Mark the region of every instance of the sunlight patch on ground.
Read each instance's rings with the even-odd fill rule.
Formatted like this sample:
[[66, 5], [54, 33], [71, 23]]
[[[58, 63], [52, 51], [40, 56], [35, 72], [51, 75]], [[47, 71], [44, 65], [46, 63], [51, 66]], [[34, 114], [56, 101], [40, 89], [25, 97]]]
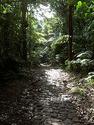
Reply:
[[61, 69], [57, 68], [59, 69], [55, 69], [51, 68], [52, 69], [46, 69], [45, 71], [45, 75], [47, 79], [48, 85], [52, 85], [50, 86], [54, 89], [52, 90], [56, 89], [55, 90], [57, 89], [57, 92], [59, 87], [61, 90], [59, 90], [59, 94], [56, 98], [56, 96], [52, 96], [50, 100], [50, 101], [55, 102], [63, 102], [70, 101], [71, 100], [71, 96], [66, 93], [67, 88], [68, 84], [69, 74], [65, 72]]
[[48, 83], [54, 85], [59, 86], [59, 82], [60, 82], [62, 76], [61, 75], [61, 70], [59, 69], [51, 69], [49, 70], [45, 70], [45, 72], [47, 79]]
[[63, 94], [57, 97], [58, 98], [54, 97], [51, 97], [51, 101], [54, 102], [63, 102], [70, 101], [72, 99], [71, 96], [66, 94], [67, 95]]
[[69, 77], [70, 76], [61, 69], [55, 69], [51, 68], [53, 69], [46, 69], [45, 71], [45, 75], [49, 84], [51, 85], [60, 86], [60, 84], [65, 84], [65, 81], [66, 83]]
[[62, 123], [63, 122], [58, 119], [51, 118], [50, 120], [49, 118], [48, 124], [53, 125], [65, 125]]

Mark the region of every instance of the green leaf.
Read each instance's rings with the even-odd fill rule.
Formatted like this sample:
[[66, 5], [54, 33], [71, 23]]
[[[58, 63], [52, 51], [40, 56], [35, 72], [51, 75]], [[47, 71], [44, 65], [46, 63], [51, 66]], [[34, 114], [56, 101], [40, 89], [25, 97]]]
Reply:
[[74, 0], [67, 0], [67, 2], [69, 5], [73, 5]]
[[76, 9], [79, 9], [82, 5], [83, 4], [80, 0], [77, 5]]

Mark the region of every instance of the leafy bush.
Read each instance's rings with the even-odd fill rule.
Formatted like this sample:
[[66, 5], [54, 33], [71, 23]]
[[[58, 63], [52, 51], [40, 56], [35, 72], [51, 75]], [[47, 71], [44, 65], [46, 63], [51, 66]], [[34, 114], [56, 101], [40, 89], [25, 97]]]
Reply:
[[54, 48], [58, 45], [63, 43], [67, 43], [68, 41], [69, 36], [68, 35], [64, 35], [59, 37], [52, 43], [51, 47]]
[[51, 47], [53, 51], [54, 55], [56, 58], [57, 60], [57, 54], [58, 56], [59, 63], [60, 62], [62, 63], [65, 62], [66, 59], [68, 59], [68, 51], [67, 53], [68, 47], [68, 42], [67, 44], [68, 40], [68, 35], [64, 35], [62, 36], [61, 36], [54, 41], [51, 46]]
[[90, 59], [91, 57], [92, 59], [92, 55], [93, 55], [91, 51], [87, 51], [78, 55], [77, 56], [76, 60], [68, 61], [65, 62], [65, 66], [66, 65], [68, 70], [79, 73], [79, 72], [88, 73], [89, 71], [93, 71], [94, 69], [94, 60]]
[[91, 59], [93, 54], [92, 51], [85, 51], [87, 52], [83, 52], [77, 55], [77, 58], [84, 59]]
[[90, 69], [90, 59], [82, 59], [81, 62], [81, 71], [84, 72], [88, 72]]
[[38, 52], [33, 52], [32, 56], [31, 65], [32, 66], [39, 66], [40, 62], [40, 57]]
[[65, 66], [66, 65], [68, 70], [76, 72], [79, 72], [80, 70], [80, 66], [81, 64], [79, 59], [75, 60], [69, 61], [68, 60], [65, 62]]
[[69, 93], [77, 95], [84, 96], [85, 94], [85, 89], [77, 87], [75, 87], [71, 88], [71, 90], [69, 92]]
[[89, 72], [87, 78], [85, 78], [85, 82], [87, 86], [91, 86], [94, 87], [94, 72]]

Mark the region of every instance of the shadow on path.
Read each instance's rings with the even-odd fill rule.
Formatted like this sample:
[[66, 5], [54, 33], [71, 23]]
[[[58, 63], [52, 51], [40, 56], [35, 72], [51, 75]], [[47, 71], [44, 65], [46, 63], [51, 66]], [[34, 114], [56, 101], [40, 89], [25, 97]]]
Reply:
[[[77, 107], [73, 100], [72, 96], [67, 93], [68, 89], [68, 84], [69, 74], [68, 74], [64, 71], [58, 68], [43, 67], [35, 70], [30, 71], [33, 75], [35, 81], [30, 80], [19, 83], [19, 85], [15, 85], [13, 90], [14, 94], [14, 96], [12, 92], [10, 92], [13, 87], [9, 86], [9, 88], [6, 88], [5, 92], [3, 92], [4, 95], [0, 96], [0, 125], [86, 125], [84, 119], [81, 119], [81, 115], [80, 117], [78, 110], [77, 112]], [[3, 93], [2, 92], [0, 93], [1, 94]]]

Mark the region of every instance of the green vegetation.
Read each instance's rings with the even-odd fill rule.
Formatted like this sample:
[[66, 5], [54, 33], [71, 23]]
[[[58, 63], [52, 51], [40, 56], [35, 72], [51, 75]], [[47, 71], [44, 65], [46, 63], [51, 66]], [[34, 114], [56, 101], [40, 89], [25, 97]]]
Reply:
[[90, 0], [74, 0], [62, 0], [64, 1], [58, 0], [48, 0], [47, 2], [44, 0], [37, 1], [23, 0], [13, 0], [15, 1], [7, 0], [1, 0], [0, 5], [0, 72], [7, 73], [5, 72], [10, 72], [10, 71], [18, 73], [21, 69], [28, 67], [38, 66], [42, 63], [58, 64], [60, 63], [66, 66], [68, 70], [73, 71], [79, 73], [83, 72], [87, 73], [90, 72], [94, 70], [94, 35], [94, 19], [93, 21], [94, 15], [94, 0], [88, 1]]
[[90, 72], [94, 70], [94, 63], [93, 56], [93, 52], [89, 51], [84, 51], [86, 52], [83, 52], [79, 54], [75, 57], [75, 60], [70, 61], [66, 60], [65, 65], [66, 65], [68, 70], [73, 71], [78, 73], [82, 73], [80, 72], [85, 73], [86, 73]]
[[94, 72], [89, 72], [87, 78], [85, 78], [85, 84], [88, 88], [88, 86], [93, 87], [94, 87]]
[[74, 95], [78, 95], [83, 96], [85, 95], [85, 89], [83, 88], [78, 87], [74, 87], [68, 92]]
[[[73, 124], [73, 125], [80, 124], [84, 124], [88, 121], [87, 125], [94, 125], [94, 0], [0, 0], [0, 88], [2, 91], [0, 92], [1, 108], [0, 123], [3, 125], [3, 120], [5, 121], [4, 125], [8, 123], [12, 125], [21, 124], [27, 125], [30, 124], [34, 125], [49, 124]], [[90, 124], [91, 117], [93, 122]], [[61, 66], [61, 68], [57, 67]]]

